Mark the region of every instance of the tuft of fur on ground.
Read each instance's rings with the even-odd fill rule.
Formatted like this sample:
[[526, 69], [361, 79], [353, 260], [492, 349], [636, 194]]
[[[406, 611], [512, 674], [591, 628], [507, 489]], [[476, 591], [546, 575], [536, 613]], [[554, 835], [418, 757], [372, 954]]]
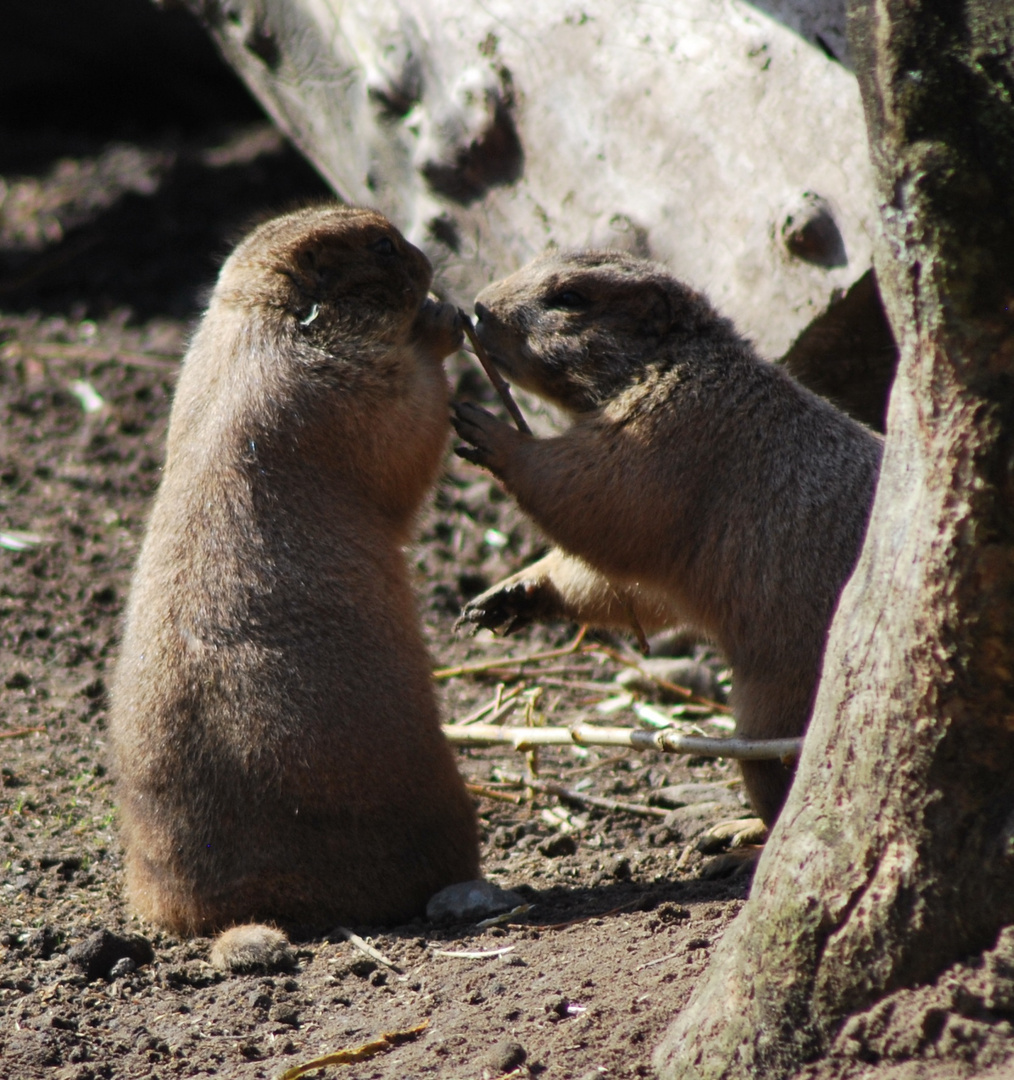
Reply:
[[292, 970], [296, 965], [296, 957], [285, 934], [276, 928], [262, 924], [243, 924], [224, 931], [214, 940], [209, 957], [211, 965], [219, 970], [240, 974], [264, 973], [269, 974]]

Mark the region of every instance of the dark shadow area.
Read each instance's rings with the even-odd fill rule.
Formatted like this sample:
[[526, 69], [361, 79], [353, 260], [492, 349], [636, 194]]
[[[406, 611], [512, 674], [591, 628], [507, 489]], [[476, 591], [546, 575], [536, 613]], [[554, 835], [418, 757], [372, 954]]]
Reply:
[[846, 0], [750, 0], [751, 5], [757, 8], [803, 38], [826, 55], [851, 70], [852, 62], [846, 34]]
[[[588, 920], [608, 918], [636, 913], [657, 913], [662, 922], [678, 921], [686, 916], [682, 904], [744, 900], [748, 894], [752, 872], [752, 863], [750, 872], [713, 880], [694, 879], [647, 883], [634, 881], [620, 881], [591, 886], [568, 887], [559, 885], [540, 890], [527, 885], [511, 886], [530, 906], [530, 910], [510, 919], [508, 925], [515, 930], [525, 928], [539, 933], [561, 930]], [[353, 928], [363, 936], [382, 934], [388, 937], [412, 939], [424, 935], [433, 939], [449, 941], [474, 937], [476, 930], [475, 922], [433, 922], [421, 917], [403, 925], [391, 928], [360, 926]], [[320, 928], [287, 927], [293, 941], [309, 942], [333, 936]], [[489, 948], [495, 948], [498, 940], [491, 937]]]
[[194, 19], [184, 9], [160, 10], [146, 0], [53, 0], [44, 4], [16, 0], [5, 9], [5, 32], [0, 41], [0, 173], [4, 185], [0, 202], [0, 309], [101, 318], [126, 308], [132, 319], [143, 321], [157, 314], [184, 319], [196, 313], [223, 257], [250, 221], [298, 202], [331, 194], [317, 175], [272, 127]]
[[[246, 161], [241, 148], [228, 163], [216, 163], [216, 146], [185, 145], [179, 149], [160, 151], [154, 167], [148, 170], [150, 193], [138, 192], [143, 176], [105, 208], [89, 187], [103, 180], [82, 170], [77, 177], [78, 190], [66, 194], [67, 200], [93, 206], [96, 212], [77, 215], [86, 219], [66, 230], [58, 241], [30, 251], [0, 245], [0, 308], [23, 311], [64, 312], [76, 305], [80, 317], [101, 318], [126, 307], [141, 322], [155, 315], [184, 318], [193, 315], [202, 304], [202, 291], [212, 283], [218, 264], [251, 220], [305, 199], [325, 197], [330, 193], [318, 176], [292, 148], [269, 130], [253, 130], [251, 137], [261, 134], [261, 147]], [[230, 157], [229, 145], [219, 148], [222, 157]], [[39, 200], [45, 200], [45, 182]]]
[[885, 430], [887, 406], [898, 360], [898, 352], [879, 291], [874, 270], [869, 270], [839, 299], [805, 329], [780, 361], [798, 381], [880, 433]]
[[[84, 136], [127, 139], [170, 128], [183, 132], [199, 130], [210, 123], [252, 122], [262, 113], [243, 85], [220, 58], [209, 38], [191, 15], [180, 7], [159, 8], [147, 0], [6, 0], [0, 42], [0, 128], [35, 133], [48, 128]], [[6, 132], [0, 147], [0, 173], [9, 170], [10, 137]], [[34, 171], [42, 163], [20, 161]], [[36, 152], [43, 152], [46, 144], [36, 143]]]

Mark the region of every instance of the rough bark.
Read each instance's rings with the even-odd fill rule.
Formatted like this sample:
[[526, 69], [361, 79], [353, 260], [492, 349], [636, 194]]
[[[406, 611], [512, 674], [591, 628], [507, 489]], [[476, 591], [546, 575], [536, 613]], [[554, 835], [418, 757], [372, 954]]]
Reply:
[[708, 974], [669, 1032], [655, 1059], [663, 1077], [782, 1077], [824, 1054], [846, 1018], [897, 989], [928, 984], [957, 960], [988, 949], [1014, 914], [1014, 318], [1014, 6], [993, 0], [857, 0], [852, 9], [852, 45], [867, 117], [884, 231], [875, 266], [902, 358], [890, 405], [884, 464], [866, 545], [831, 629], [814, 716], [789, 801], [763, 855], [748, 904], [715, 955]]

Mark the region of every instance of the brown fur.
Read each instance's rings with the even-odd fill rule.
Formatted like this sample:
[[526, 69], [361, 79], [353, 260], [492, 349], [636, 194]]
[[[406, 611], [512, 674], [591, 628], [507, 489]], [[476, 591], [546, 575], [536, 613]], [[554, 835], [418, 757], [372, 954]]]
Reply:
[[402, 546], [443, 458], [448, 392], [440, 361], [461, 342], [453, 309], [427, 300], [431, 266], [383, 217], [371, 211], [333, 206], [303, 210], [267, 222], [245, 239], [226, 262], [182, 368], [170, 421], [165, 469], [134, 579], [113, 696], [111, 725], [130, 898], [142, 915], [179, 933], [204, 932], [253, 917], [311, 925], [404, 920], [421, 911], [434, 890], [477, 876], [478, 852], [473, 809], [441, 731]]
[[[808, 722], [831, 614], [861, 548], [879, 468], [881, 445], [879, 438], [763, 360], [704, 299], [649, 262], [611, 251], [545, 256], [479, 294], [477, 334], [507, 378], [566, 409], [574, 423], [562, 436], [543, 440], [525, 436], [473, 405], [458, 405], [457, 432], [474, 447], [461, 454], [491, 469], [560, 548], [469, 603], [461, 621], [507, 631], [534, 618], [564, 617], [603, 626], [632, 626], [635, 620], [647, 631], [687, 623], [720, 644], [734, 667], [734, 703], [739, 734], [753, 738], [799, 736]], [[744, 763], [743, 772], [754, 809], [769, 823], [776, 817], [792, 774], [778, 762]]]

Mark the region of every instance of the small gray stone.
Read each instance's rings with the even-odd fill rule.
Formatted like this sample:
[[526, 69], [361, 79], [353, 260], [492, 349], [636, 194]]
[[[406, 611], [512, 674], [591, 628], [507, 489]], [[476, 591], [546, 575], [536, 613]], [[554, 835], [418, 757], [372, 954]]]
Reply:
[[630, 858], [624, 855], [620, 855], [613, 860], [607, 870], [608, 875], [618, 880], [630, 880], [632, 871]]
[[106, 977], [110, 981], [114, 981], [117, 979], [133, 973], [137, 970], [137, 963], [129, 956], [123, 957], [115, 962], [110, 969]]
[[519, 1042], [509, 1039], [504, 1039], [493, 1046], [480, 1060], [480, 1069], [485, 1076], [499, 1076], [512, 1071], [524, 1063], [527, 1058], [527, 1051]]
[[525, 902], [517, 892], [504, 890], [492, 883], [481, 879], [449, 885], [432, 896], [427, 904], [426, 915], [430, 921], [477, 921], [507, 911]]

